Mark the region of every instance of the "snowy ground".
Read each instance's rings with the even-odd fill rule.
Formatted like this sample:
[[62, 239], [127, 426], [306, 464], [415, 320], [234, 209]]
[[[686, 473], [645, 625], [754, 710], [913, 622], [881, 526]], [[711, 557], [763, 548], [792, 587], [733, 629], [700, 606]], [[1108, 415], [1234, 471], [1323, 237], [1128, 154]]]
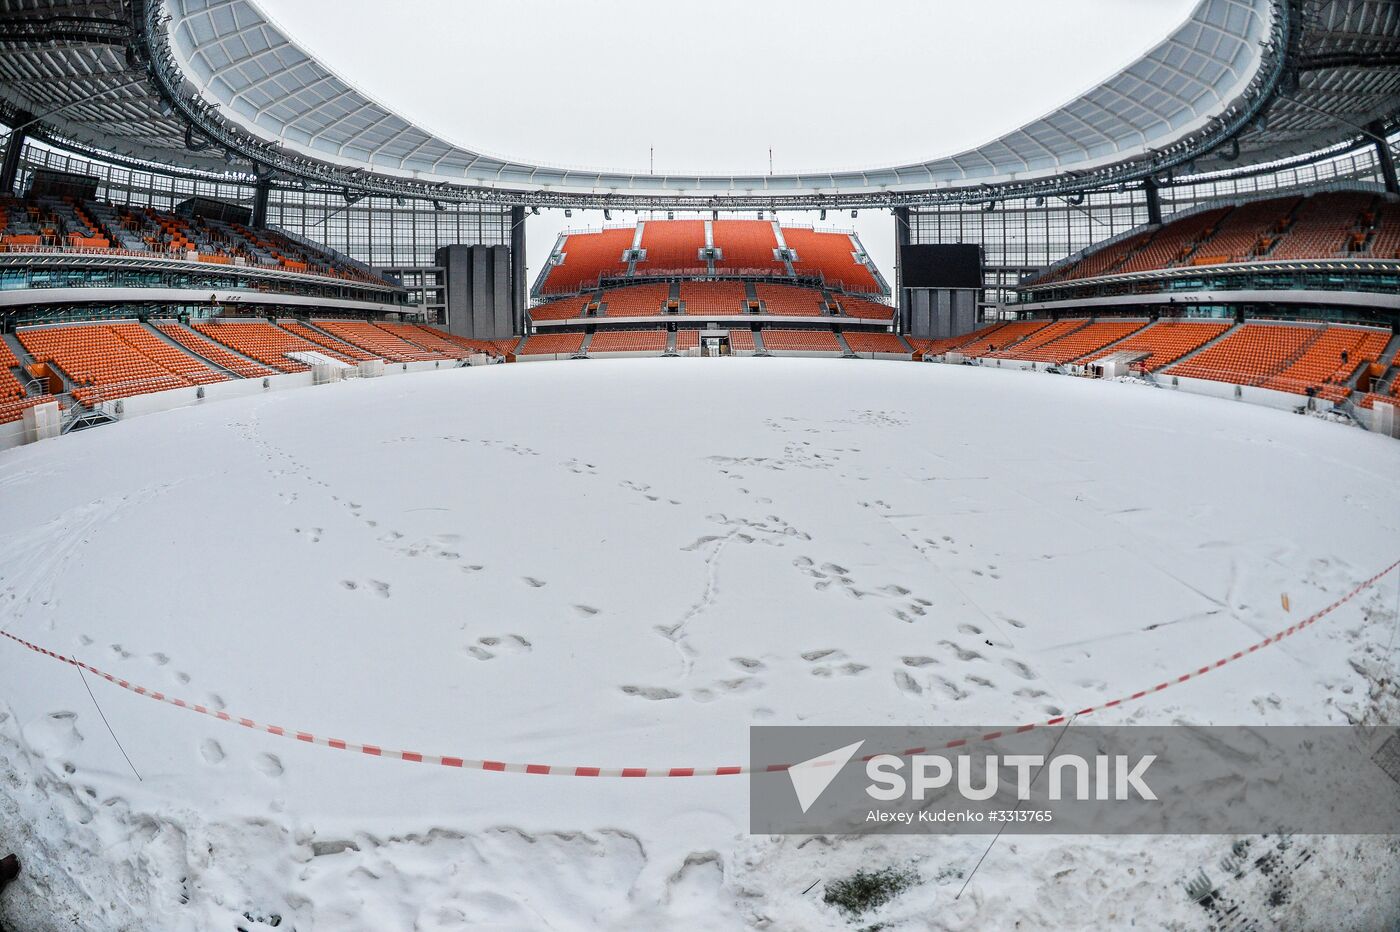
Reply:
[[[1312, 418], [1156, 389], [978, 368], [837, 360], [664, 359], [511, 365], [350, 382], [152, 415], [0, 455], [0, 627], [142, 684], [259, 721], [424, 753], [576, 765], [681, 766], [744, 763], [749, 723], [1016, 725], [1121, 695], [1220, 656], [1304, 617], [1400, 556], [1400, 443]], [[863, 921], [893, 928], [1197, 927], [1213, 920], [1181, 887], [1201, 867], [1218, 882], [1233, 838], [1002, 839], [959, 901], [952, 899], [987, 839], [748, 837], [744, 779], [588, 780], [466, 772], [351, 755], [248, 731], [93, 682], [92, 690], [141, 778], [133, 776], [74, 669], [0, 641], [0, 848], [20, 850], [28, 871], [0, 900], [0, 925], [18, 930], [107, 929], [319, 929], [851, 928], [815, 888], [863, 866], [913, 865], [924, 883]], [[1395, 576], [1313, 629], [1204, 679], [1105, 715], [1094, 723], [1334, 723], [1382, 714]], [[1279, 855], [1289, 869], [1231, 879], [1224, 889], [1255, 915], [1291, 927], [1373, 928], [1398, 921], [1400, 862], [1394, 840], [1300, 839]]]

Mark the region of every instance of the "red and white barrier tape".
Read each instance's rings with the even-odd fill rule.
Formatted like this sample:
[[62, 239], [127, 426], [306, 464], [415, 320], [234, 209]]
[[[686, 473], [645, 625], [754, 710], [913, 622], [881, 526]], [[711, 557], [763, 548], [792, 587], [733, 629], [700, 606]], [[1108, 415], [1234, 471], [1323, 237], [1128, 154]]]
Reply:
[[[712, 766], [708, 767], [606, 767], [510, 763], [503, 761], [432, 755], [346, 741], [260, 723], [180, 699], [130, 682], [78, 660], [30, 642], [2, 630], [0, 634], [30, 650], [81, 669], [132, 692], [171, 705], [270, 734], [320, 746], [367, 755], [456, 768], [494, 772], [581, 777], [683, 777], [740, 775], [755, 772], [780, 772], [789, 769], [790, 764]], [[1295, 634], [1316, 623], [1399, 567], [1399, 560], [1362, 583], [1327, 607], [1263, 640], [1205, 666], [1115, 700], [1077, 710], [1075, 716], [1084, 716], [1135, 701], [1204, 675]], [[1008, 731], [995, 731], [946, 742], [942, 747], [949, 749], [1000, 738], [1005, 735], [1064, 724], [1066, 716], [1059, 716], [1040, 722], [1024, 724]], [[916, 747], [897, 752], [900, 757], [929, 752], [930, 748]]]

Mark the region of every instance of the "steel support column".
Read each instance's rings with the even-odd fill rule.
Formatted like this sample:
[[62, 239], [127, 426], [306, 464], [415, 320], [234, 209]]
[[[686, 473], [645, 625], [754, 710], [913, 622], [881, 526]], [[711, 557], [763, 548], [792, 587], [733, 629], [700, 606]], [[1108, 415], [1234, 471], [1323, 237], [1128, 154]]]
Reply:
[[1386, 191], [1392, 194], [1400, 194], [1400, 184], [1397, 180], [1397, 172], [1393, 154], [1386, 139], [1384, 124], [1378, 120], [1368, 126], [1367, 131], [1376, 138], [1376, 149]]
[[902, 268], [902, 247], [911, 244], [911, 231], [910, 227], [911, 211], [908, 206], [893, 208], [895, 227], [895, 241], [896, 247], [895, 264], [896, 330], [901, 333], [908, 332], [908, 312], [903, 285]]
[[22, 128], [12, 129], [4, 154], [3, 161], [0, 161], [0, 195], [13, 194], [22, 150], [28, 137], [25, 127], [33, 121], [33, 115], [22, 110], [15, 113], [14, 126]]
[[1142, 183], [1145, 192], [1149, 223], [1153, 225], [1162, 225], [1162, 219], [1161, 203], [1158, 186], [1154, 179], [1148, 178]]
[[260, 179], [255, 186], [255, 193], [252, 217], [252, 228], [261, 230], [267, 226], [267, 214], [270, 191], [272, 186], [270, 179]]
[[511, 229], [510, 245], [512, 268], [512, 292], [513, 300], [512, 315], [513, 333], [518, 334], [523, 333], [527, 290], [526, 247], [526, 209], [522, 206], [511, 207], [510, 215]]

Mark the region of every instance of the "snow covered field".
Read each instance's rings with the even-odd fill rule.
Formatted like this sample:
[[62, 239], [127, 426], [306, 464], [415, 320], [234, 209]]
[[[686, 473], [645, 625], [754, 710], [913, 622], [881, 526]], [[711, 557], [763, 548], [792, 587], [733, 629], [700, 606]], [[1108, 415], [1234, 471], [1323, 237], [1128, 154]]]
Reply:
[[[1090, 705], [1197, 667], [1305, 617], [1400, 556], [1400, 443], [1317, 419], [1149, 388], [976, 368], [841, 360], [661, 359], [498, 366], [340, 383], [153, 415], [0, 454], [0, 628], [141, 684], [261, 722], [426, 753], [549, 764], [670, 767], [745, 763], [749, 723], [1016, 725]], [[0, 898], [0, 925], [18, 930], [79, 929], [319, 929], [854, 928], [809, 885], [885, 865], [912, 865], [924, 882], [863, 921], [893, 928], [1198, 927], [1211, 920], [1181, 883], [1229, 853], [1231, 838], [1002, 838], [960, 900], [952, 900], [988, 839], [748, 837], [746, 779], [595, 780], [470, 772], [346, 754], [227, 725], [88, 679], [139, 780], [103, 725], [78, 671], [4, 641], [0, 643], [0, 847], [25, 856], [26, 874]], [[1314, 628], [1208, 677], [1097, 717], [1094, 723], [1320, 724], [1385, 714], [1382, 682], [1397, 590], [1394, 575]], [[1374, 928], [1398, 921], [1400, 861], [1394, 839], [1295, 840], [1284, 899], [1267, 912], [1253, 874], [1228, 887], [1254, 913], [1292, 927]]]

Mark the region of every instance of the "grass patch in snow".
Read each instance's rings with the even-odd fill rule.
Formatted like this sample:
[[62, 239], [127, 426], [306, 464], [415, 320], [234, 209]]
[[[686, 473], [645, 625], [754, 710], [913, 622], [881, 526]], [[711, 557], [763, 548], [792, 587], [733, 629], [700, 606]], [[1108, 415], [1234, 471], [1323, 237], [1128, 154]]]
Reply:
[[836, 906], [851, 918], [856, 918], [867, 912], [879, 908], [922, 880], [914, 868], [886, 867], [875, 871], [859, 870], [851, 876], [826, 884], [823, 900], [828, 904]]

